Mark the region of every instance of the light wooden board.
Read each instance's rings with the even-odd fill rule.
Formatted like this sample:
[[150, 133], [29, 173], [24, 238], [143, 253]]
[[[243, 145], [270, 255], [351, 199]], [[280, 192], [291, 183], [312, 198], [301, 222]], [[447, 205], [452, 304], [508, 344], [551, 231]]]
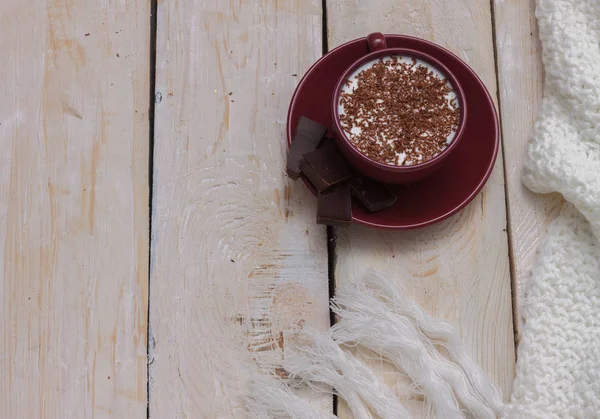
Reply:
[[[506, 399], [510, 394], [515, 364], [511, 302], [511, 286], [506, 225], [502, 156], [499, 154], [495, 169], [486, 187], [464, 211], [438, 225], [412, 232], [385, 232], [354, 226], [347, 230], [337, 229], [335, 278], [338, 287], [343, 287], [345, 281], [369, 267], [377, 268], [406, 286], [413, 297], [431, 313], [448, 320], [459, 328], [463, 341], [476, 360], [502, 388]], [[496, 87], [490, 3], [484, 0], [415, 2], [406, 0], [381, 0], [374, 2], [363, 0], [327, 0], [329, 48], [375, 31], [410, 34], [431, 40], [453, 51], [474, 68], [495, 97]], [[406, 390], [400, 386], [396, 375], [389, 373], [391, 367], [368, 361], [385, 376], [386, 381], [401, 393]], [[408, 401], [411, 408], [417, 416], [422, 408], [418, 401]], [[340, 417], [350, 417], [345, 406], [340, 405]]]
[[133, 0], [114, 2], [55, 0], [1, 1], [0, 6], [0, 77], [0, 271], [0, 418], [146, 418], [146, 360], [148, 233], [148, 182], [149, 2]]
[[532, 194], [521, 182], [521, 169], [527, 144], [531, 136], [538, 109], [541, 103], [544, 75], [535, 12], [535, 0], [512, 2], [499, 0], [495, 2], [496, 43], [498, 60], [498, 75], [506, 167], [507, 197], [509, 212], [509, 229], [511, 242], [515, 317], [517, 329], [516, 338], [522, 323], [521, 312], [526, 297], [532, 266], [535, 262], [538, 245], [545, 232], [548, 223], [558, 215], [564, 201], [559, 194], [543, 196]]
[[[326, 229], [315, 224], [315, 199], [304, 186], [288, 180], [284, 172], [286, 157], [285, 132], [287, 106], [299, 77], [321, 55], [321, 0], [295, 2], [271, 0], [234, 1], [198, 0], [158, 2], [157, 83], [150, 303], [150, 418], [218, 418], [243, 417], [240, 395], [248, 372], [281, 373], [282, 332], [309, 326], [323, 330], [329, 326]], [[331, 411], [331, 398], [315, 396], [315, 402]]]

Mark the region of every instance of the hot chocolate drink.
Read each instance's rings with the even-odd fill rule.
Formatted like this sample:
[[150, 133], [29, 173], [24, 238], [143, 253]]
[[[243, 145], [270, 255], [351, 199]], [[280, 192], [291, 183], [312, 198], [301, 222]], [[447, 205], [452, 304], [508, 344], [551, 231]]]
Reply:
[[378, 162], [391, 165], [404, 166], [414, 165], [426, 162], [443, 152], [453, 140], [458, 129], [460, 118], [460, 107], [453, 87], [439, 70], [425, 61], [411, 57], [394, 55], [375, 59], [361, 66], [348, 77], [339, 96], [338, 111], [342, 128], [349, 139], [363, 154]]

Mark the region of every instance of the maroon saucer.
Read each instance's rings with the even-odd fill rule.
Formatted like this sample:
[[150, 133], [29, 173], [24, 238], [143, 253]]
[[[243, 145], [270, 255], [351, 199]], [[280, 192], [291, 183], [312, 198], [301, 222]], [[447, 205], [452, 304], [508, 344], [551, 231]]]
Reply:
[[[469, 115], [463, 138], [454, 151], [447, 159], [443, 167], [427, 178], [411, 185], [391, 185], [398, 198], [395, 205], [379, 212], [369, 213], [358, 203], [353, 203], [353, 221], [359, 224], [388, 229], [410, 229], [430, 225], [445, 219], [462, 209], [478, 194], [491, 174], [499, 147], [499, 129], [496, 111], [489, 93], [477, 75], [457, 56], [437, 45], [421, 39], [400, 35], [386, 35], [387, 45], [391, 48], [408, 48], [422, 51], [436, 58], [451, 70], [462, 85], [469, 111]], [[332, 125], [331, 103], [333, 91], [339, 78], [350, 65], [360, 57], [369, 53], [366, 38], [360, 38], [342, 45], [329, 52], [313, 65], [301, 80], [292, 98], [287, 121], [288, 145], [292, 138], [294, 129], [300, 116], [305, 116], [327, 126]]]

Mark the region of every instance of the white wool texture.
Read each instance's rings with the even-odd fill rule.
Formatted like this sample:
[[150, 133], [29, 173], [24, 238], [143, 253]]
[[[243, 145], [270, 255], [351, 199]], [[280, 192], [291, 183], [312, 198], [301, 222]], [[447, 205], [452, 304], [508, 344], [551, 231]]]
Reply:
[[[425, 394], [428, 407], [436, 417], [451, 418], [463, 418], [465, 411], [477, 418], [495, 418], [502, 406], [499, 392], [480, 369], [466, 355], [455, 330], [428, 316], [416, 305], [386, 284], [387, 280], [377, 275], [368, 275], [364, 282], [372, 286], [357, 284], [348, 286], [338, 293], [331, 303], [334, 311], [342, 320], [331, 328], [335, 341], [346, 344], [359, 344], [386, 358], [409, 376], [420, 390]], [[453, 360], [446, 359], [437, 349], [425, 330], [441, 342], [453, 353]]]
[[334, 419], [337, 417], [332, 414], [321, 410], [297, 396], [287, 384], [283, 380], [273, 376], [255, 375], [249, 379], [247, 392], [244, 396], [244, 400], [247, 417], [254, 419]]
[[596, 0], [537, 0], [537, 15], [542, 46], [542, 57], [546, 75], [543, 101], [532, 139], [529, 143], [523, 170], [523, 182], [534, 192], [544, 193], [559, 192], [586, 217], [596, 235], [600, 232], [600, 72], [600, 2]]
[[412, 417], [394, 393], [378, 378], [374, 372], [349, 353], [338, 346], [328, 333], [304, 332], [301, 341], [307, 343], [286, 351], [286, 357], [283, 364], [290, 377], [301, 378], [310, 382], [321, 383], [333, 387], [336, 393], [347, 402], [355, 418], [372, 418], [371, 410], [380, 417], [388, 419], [406, 419]]
[[518, 352], [517, 369], [510, 406], [505, 416], [510, 418], [600, 418], [600, 254], [598, 242], [600, 228], [600, 0], [537, 0], [537, 15], [546, 76], [542, 105], [524, 163], [523, 181], [532, 191], [542, 193], [559, 192], [570, 202], [550, 225], [539, 251], [523, 310], [524, 326]]
[[569, 204], [549, 227], [540, 249], [540, 253], [533, 272], [532, 281], [523, 313], [525, 321], [521, 341], [519, 345], [517, 367], [510, 407], [507, 411], [506, 418], [600, 418], [600, 245], [582, 214]]

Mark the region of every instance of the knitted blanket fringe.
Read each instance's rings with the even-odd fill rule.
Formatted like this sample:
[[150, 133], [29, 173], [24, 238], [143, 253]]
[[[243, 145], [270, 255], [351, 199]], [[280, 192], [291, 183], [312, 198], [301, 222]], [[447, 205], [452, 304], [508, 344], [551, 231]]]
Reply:
[[[402, 403], [403, 398], [384, 384], [368, 367], [353, 356], [346, 348], [357, 346], [370, 351], [375, 359], [384, 359], [392, 363], [413, 382], [412, 393], [424, 396], [425, 404], [418, 417], [457, 418], [495, 418], [502, 413], [503, 405], [500, 390], [485, 374], [467, 354], [454, 327], [447, 323], [432, 317], [397, 288], [398, 284], [370, 270], [365, 276], [341, 289], [332, 301], [332, 308], [341, 320], [327, 332], [302, 331], [285, 336], [284, 368], [295, 383], [299, 379], [315, 391], [333, 391], [347, 402], [355, 418], [368, 419], [379, 417], [390, 419], [402, 419], [412, 417]], [[254, 386], [247, 407], [251, 417], [258, 418], [265, 414], [275, 417], [288, 408], [306, 409], [299, 400], [294, 401], [287, 397], [267, 397], [266, 390]], [[301, 417], [297, 411], [288, 417]]]

